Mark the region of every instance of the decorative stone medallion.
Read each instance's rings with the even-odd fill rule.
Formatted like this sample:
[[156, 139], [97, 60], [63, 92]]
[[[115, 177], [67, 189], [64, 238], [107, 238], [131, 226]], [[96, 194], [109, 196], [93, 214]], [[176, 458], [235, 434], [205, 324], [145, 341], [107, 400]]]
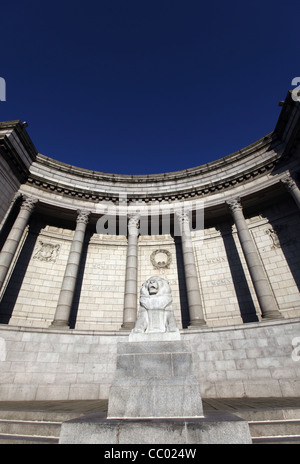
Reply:
[[56, 262], [60, 247], [60, 245], [58, 244], [47, 243], [40, 240], [37, 247], [34, 255], [33, 258], [41, 261], [48, 262]]
[[152, 264], [155, 269], [165, 269], [169, 268], [172, 259], [171, 254], [168, 250], [160, 249], [158, 249], [151, 253], [150, 259]]

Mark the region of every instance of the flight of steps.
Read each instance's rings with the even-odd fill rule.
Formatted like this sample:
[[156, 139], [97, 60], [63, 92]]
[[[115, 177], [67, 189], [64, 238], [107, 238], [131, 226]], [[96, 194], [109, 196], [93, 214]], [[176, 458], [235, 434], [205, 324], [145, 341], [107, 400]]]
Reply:
[[236, 412], [236, 415], [247, 420], [249, 424], [252, 440], [254, 444], [300, 444], [300, 408], [275, 408], [277, 409], [255, 410], [245, 410]]
[[23, 410], [0, 410], [0, 444], [58, 444], [61, 426], [62, 422], [78, 417], [80, 414], [72, 412], [33, 411]]
[[[0, 409], [0, 444], [58, 444], [62, 422], [84, 415], [83, 411], [78, 411], [20, 410]], [[238, 416], [247, 420], [249, 424], [251, 436], [254, 444], [300, 444], [300, 408], [278, 408], [274, 409], [245, 409], [231, 412]]]

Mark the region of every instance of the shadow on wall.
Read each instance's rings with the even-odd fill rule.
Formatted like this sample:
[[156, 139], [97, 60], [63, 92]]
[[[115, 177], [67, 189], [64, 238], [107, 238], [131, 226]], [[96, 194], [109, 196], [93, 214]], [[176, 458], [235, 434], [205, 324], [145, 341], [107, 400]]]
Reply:
[[[181, 242], [180, 237], [174, 237], [176, 253], [177, 264], [178, 280], [180, 301], [181, 313], [182, 324], [183, 328], [187, 328], [189, 324], [189, 315], [184, 270]], [[92, 233], [90, 232], [86, 237], [83, 247], [82, 252], [80, 264], [72, 306], [70, 319], [69, 323], [71, 329], [75, 329], [79, 308], [84, 275], [88, 252], [88, 248], [90, 240]]]
[[298, 208], [295, 207], [295, 214], [293, 223], [287, 222], [279, 224], [274, 221], [270, 220], [270, 224], [271, 228], [269, 230], [270, 240], [274, 241], [273, 242], [273, 248], [281, 248], [293, 278], [300, 292], [300, 242], [299, 238], [300, 218]]
[[182, 325], [183, 329], [188, 328], [189, 322], [190, 322], [188, 306], [187, 295], [186, 285], [185, 280], [185, 276], [183, 260], [182, 248], [181, 241], [181, 237], [173, 237], [174, 239], [176, 253], [177, 267], [178, 280], [179, 292], [181, 312]]
[[69, 322], [70, 326], [70, 329], [75, 329], [77, 318], [79, 307], [80, 299], [82, 288], [85, 269], [88, 252], [88, 248], [90, 239], [92, 234], [87, 232], [86, 231], [86, 236], [83, 245], [78, 274], [76, 284], [72, 305], [70, 318]]
[[32, 224], [30, 224], [29, 229], [28, 235], [26, 239], [19, 257], [5, 292], [3, 297], [0, 303], [0, 323], [4, 324], [8, 324], [11, 317], [22, 286], [23, 282], [28, 266], [30, 260], [34, 249], [36, 244], [40, 229], [38, 230], [35, 223], [34, 232], [32, 229]]
[[231, 273], [236, 295], [238, 302], [242, 319], [244, 323], [251, 322], [257, 322], [258, 318], [256, 313], [256, 309], [254, 305], [249, 287], [235, 242], [231, 232], [222, 227], [218, 228], [222, 236]]
[[16, 199], [10, 212], [7, 218], [4, 223], [0, 233], [0, 252], [3, 247], [8, 236], [19, 213], [22, 200], [21, 195], [20, 197]]

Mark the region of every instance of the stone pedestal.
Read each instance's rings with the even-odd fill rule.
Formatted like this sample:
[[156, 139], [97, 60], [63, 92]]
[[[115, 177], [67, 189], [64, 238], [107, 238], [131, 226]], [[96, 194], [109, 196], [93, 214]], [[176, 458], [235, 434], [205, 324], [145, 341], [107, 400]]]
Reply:
[[188, 444], [252, 444], [247, 421], [241, 419], [229, 413], [215, 413], [213, 412], [200, 419], [179, 419], [125, 420], [107, 419], [99, 414], [78, 418], [62, 424], [61, 434], [59, 444], [101, 444], [105, 445], [122, 444], [137, 444], [166, 445], [171, 444], [175, 445]]
[[118, 343], [118, 350], [116, 375], [110, 390], [108, 413], [108, 418], [141, 418], [145, 419], [154, 418], [193, 417], [203, 417], [203, 412], [199, 384], [193, 374], [192, 363], [192, 355], [187, 344], [182, 341], [157, 342], [140, 342]]
[[[249, 427], [246, 421], [226, 413], [203, 415], [202, 403], [199, 384], [193, 373], [193, 362], [189, 344], [180, 340], [168, 341], [143, 341], [118, 343], [118, 349], [116, 375], [110, 390], [108, 412], [107, 416], [95, 414], [66, 422], [62, 424], [60, 440], [61, 444], [185, 444], [212, 443], [251, 443]], [[132, 335], [146, 337], [147, 334], [134, 334]], [[165, 334], [149, 334], [156, 336]]]

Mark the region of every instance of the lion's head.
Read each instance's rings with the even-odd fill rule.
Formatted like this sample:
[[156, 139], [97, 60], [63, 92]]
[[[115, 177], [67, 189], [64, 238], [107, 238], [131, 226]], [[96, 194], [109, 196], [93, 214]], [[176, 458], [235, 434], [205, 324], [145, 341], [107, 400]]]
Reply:
[[171, 295], [171, 289], [169, 283], [164, 279], [158, 276], [152, 276], [144, 283], [141, 289], [141, 297], [144, 296], [154, 296]]

